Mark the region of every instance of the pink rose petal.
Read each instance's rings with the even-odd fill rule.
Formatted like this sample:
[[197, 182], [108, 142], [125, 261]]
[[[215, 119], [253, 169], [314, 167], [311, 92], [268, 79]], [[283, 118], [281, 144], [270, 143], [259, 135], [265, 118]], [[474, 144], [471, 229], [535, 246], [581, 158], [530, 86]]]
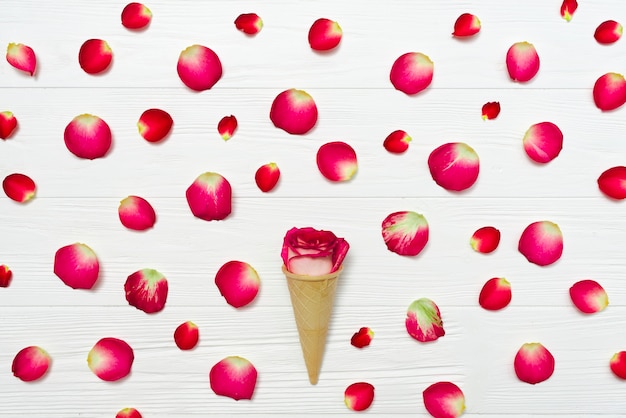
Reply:
[[173, 125], [173, 120], [170, 115], [170, 114], [163, 110], [159, 109], [148, 109], [142, 113], [137, 123], [137, 126], [139, 133], [146, 141], [154, 143], [164, 140], [169, 134]]
[[308, 39], [311, 49], [318, 51], [326, 51], [337, 47], [341, 40], [343, 33], [341, 28], [337, 22], [326, 18], [319, 18], [311, 26], [308, 33]]
[[562, 149], [563, 143], [563, 134], [556, 124], [549, 122], [542, 122], [533, 125], [527, 130], [523, 138], [523, 144], [525, 152], [533, 161], [545, 164], [557, 157]]
[[99, 340], [88, 353], [87, 362], [90, 369], [99, 379], [106, 381], [116, 381], [128, 376], [131, 370], [134, 359], [134, 353], [132, 348], [124, 341], [120, 339], [110, 337], [106, 337]]
[[174, 339], [175, 343], [179, 349], [184, 350], [190, 350], [194, 348], [197, 344], [199, 339], [199, 331], [198, 326], [194, 323], [190, 321], [186, 321], [177, 327], [174, 333]]
[[216, 363], [211, 369], [209, 374], [210, 386], [214, 393], [219, 396], [229, 397], [235, 400], [247, 399], [251, 399], [254, 393], [257, 379], [257, 371], [253, 365], [247, 359], [237, 356], [229, 356]]
[[121, 14], [121, 22], [124, 27], [128, 29], [135, 30], [144, 29], [150, 24], [152, 17], [152, 13], [149, 8], [142, 4], [135, 2], [131, 2], [124, 7]]
[[422, 251], [428, 242], [429, 234], [429, 226], [424, 216], [418, 213], [411, 211], [400, 211], [389, 214], [382, 222], [382, 235], [388, 250], [403, 256], [416, 256]]
[[78, 58], [80, 67], [88, 74], [98, 74], [103, 72], [108, 69], [112, 61], [113, 54], [111, 49], [107, 42], [101, 39], [89, 39], [81, 45]]
[[422, 298], [412, 302], [408, 309], [405, 324], [408, 333], [412, 337], [421, 342], [426, 342], [433, 341], [445, 335], [445, 333], [439, 309], [433, 301], [427, 298]]
[[365, 382], [359, 382], [349, 385], [344, 392], [344, 402], [348, 409], [355, 411], [363, 411], [369, 408], [373, 401], [374, 397], [374, 387], [372, 384]]
[[19, 43], [9, 43], [7, 48], [6, 57], [7, 62], [16, 69], [29, 73], [30, 76], [33, 76], [36, 70], [36, 56], [32, 48], [26, 45]]
[[133, 408], [125, 408], [119, 411], [118, 411], [115, 418], [142, 418], [141, 414], [137, 409]]
[[430, 58], [424, 54], [417, 52], [409, 52], [398, 57], [392, 66], [390, 74], [390, 80], [394, 88], [408, 95], [413, 95], [418, 93], [427, 88], [432, 83], [434, 69], [434, 65]]
[[261, 18], [255, 13], [247, 13], [245, 14], [241, 14], [235, 19], [234, 23], [237, 29], [243, 32], [248, 35], [255, 35], [260, 32], [263, 26], [263, 22]]
[[482, 113], [482, 119], [485, 120], [491, 120], [497, 118], [501, 110], [501, 106], [499, 102], [488, 102], [483, 105], [481, 109]]
[[307, 133], [315, 126], [318, 116], [318, 112], [317, 107], [312, 97], [305, 91], [292, 88], [284, 91], [277, 95], [272, 103], [270, 113], [270, 118], [274, 126], [287, 132], [294, 135], [302, 135]]
[[13, 113], [9, 111], [0, 112], [0, 139], [6, 140], [11, 137], [15, 130], [17, 126], [17, 120]]
[[129, 229], [140, 231], [148, 229], [153, 227], [156, 221], [156, 214], [153, 208], [148, 201], [138, 196], [133, 196], [132, 195], [121, 200], [118, 209], [118, 215], [122, 225]]
[[560, 10], [561, 17], [567, 21], [567, 22], [571, 21], [572, 18], [578, 6], [578, 4], [576, 0], [563, 0]]
[[20, 173], [13, 173], [6, 176], [2, 183], [3, 190], [9, 198], [19, 203], [24, 203], [30, 201], [35, 196], [36, 190], [36, 183], [29, 177]]
[[563, 236], [561, 231], [557, 224], [549, 221], [539, 221], [530, 224], [524, 230], [520, 238], [518, 246], [518, 251], [530, 262], [542, 266], [546, 266], [555, 262], [561, 257], [563, 250]]
[[64, 133], [64, 138], [65, 144], [69, 151], [77, 157], [91, 160], [103, 157], [108, 153], [112, 143], [112, 136], [111, 131], [107, 123], [97, 116], [89, 114], [81, 114], [73, 119], [66, 127]]
[[461, 416], [465, 410], [465, 398], [461, 389], [453, 383], [445, 381], [441, 381], [433, 384], [426, 388], [422, 393], [424, 405], [429, 414], [436, 418], [455, 418]]
[[225, 141], [230, 139], [238, 127], [238, 123], [236, 117], [232, 115], [228, 116], [225, 116], [219, 121], [217, 129], [219, 134]]
[[569, 292], [572, 301], [576, 308], [580, 310], [581, 312], [589, 314], [599, 312], [605, 309], [609, 305], [608, 295], [602, 286], [597, 282], [593, 280], [580, 280], [570, 287]]
[[597, 108], [603, 111], [609, 111], [617, 109], [626, 103], [626, 80], [622, 74], [610, 72], [603, 75], [596, 80], [593, 89], [593, 94], [594, 102]]
[[521, 381], [531, 384], [536, 384], [545, 381], [553, 374], [555, 366], [555, 360], [552, 354], [540, 343], [526, 343], [521, 346], [516, 355], [514, 361], [514, 369], [517, 376]]
[[341, 182], [350, 180], [354, 175], [358, 168], [357, 158], [356, 153], [352, 147], [344, 142], [337, 141], [324, 144], [318, 149], [316, 160], [319, 171], [327, 179], [334, 182]]
[[159, 272], [153, 269], [142, 269], [131, 274], [127, 279], [124, 285], [126, 299], [130, 305], [149, 314], [158, 312], [162, 310], [166, 304], [168, 293], [168, 283], [166, 278]]
[[0, 288], [6, 288], [10, 285], [12, 278], [12, 272], [8, 266], [4, 265], [0, 265]]
[[219, 81], [222, 76], [222, 64], [217, 54], [209, 48], [202, 45], [195, 44], [188, 47], [180, 53], [177, 65], [177, 71], [181, 80], [186, 86], [195, 91], [202, 91], [210, 89]]
[[51, 358], [47, 352], [40, 347], [34, 346], [22, 348], [15, 356], [12, 363], [12, 371], [14, 376], [25, 382], [35, 381], [43, 377], [48, 372], [51, 362]]
[[610, 363], [610, 368], [614, 375], [622, 379], [626, 379], [626, 351], [621, 351], [614, 354], [610, 360], [609, 365]]
[[189, 206], [194, 216], [207, 221], [218, 220], [223, 220], [231, 213], [232, 207], [232, 191], [230, 183], [224, 177], [217, 173], [211, 172], [206, 172], [197, 177], [195, 181], [190, 185], [186, 191], [186, 198]]
[[607, 45], [615, 42], [619, 40], [623, 33], [623, 27], [620, 23], [613, 20], [608, 20], [601, 23], [596, 29], [594, 33], [594, 38], [598, 43]]
[[469, 13], [464, 13], [459, 16], [455, 22], [454, 26], [454, 30], [452, 35], [456, 37], [468, 37], [472, 36], [476, 34], [480, 31], [481, 27], [481, 23], [477, 16]]
[[599, 189], [608, 197], [619, 200], [626, 198], [626, 167], [622, 166], [617, 166], [605, 170], [599, 177], [597, 181]]
[[272, 162], [262, 166], [258, 168], [255, 174], [255, 181], [259, 189], [263, 192], [268, 192], [274, 189], [279, 180], [280, 176], [280, 171], [276, 163]]
[[407, 150], [412, 139], [405, 131], [401, 130], [396, 130], [389, 134], [384, 140], [383, 145], [386, 150], [391, 153], [399, 154], [403, 153]]
[[351, 339], [351, 345], [352, 345], [358, 348], [363, 348], [370, 345], [371, 341], [374, 336], [374, 332], [368, 327], [361, 327], [358, 332], [354, 333]]
[[88, 245], [81, 243], [75, 243], [59, 248], [55, 253], [53, 270], [56, 276], [63, 281], [64, 284], [74, 289], [92, 289], [99, 277], [99, 261], [94, 251]]
[[479, 173], [479, 158], [474, 149], [464, 143], [458, 142], [456, 143], [447, 143], [440, 146], [431, 152], [428, 159], [428, 164], [431, 175], [434, 181], [443, 188], [450, 191], [462, 191], [471, 187], [477, 180]]
[[517, 42], [511, 46], [507, 52], [506, 59], [506, 64], [509, 75], [512, 80], [520, 82], [528, 82], [536, 75], [539, 70], [540, 64], [540, 60], [536, 50], [533, 44], [526, 42]]
[[512, 299], [511, 284], [504, 278], [491, 278], [484, 284], [479, 296], [479, 303], [482, 308], [493, 311], [502, 309], [508, 305]]
[[477, 252], [486, 254], [495, 251], [499, 244], [501, 235], [499, 230], [494, 227], [490, 226], [482, 227], [475, 231], [470, 239], [470, 244], [473, 250]]
[[260, 284], [260, 279], [258, 274], [254, 268], [247, 263], [239, 261], [229, 261], [220, 267], [215, 277], [215, 283], [222, 296], [225, 298], [227, 303], [236, 308], [239, 308], [247, 305], [253, 301], [257, 295]]

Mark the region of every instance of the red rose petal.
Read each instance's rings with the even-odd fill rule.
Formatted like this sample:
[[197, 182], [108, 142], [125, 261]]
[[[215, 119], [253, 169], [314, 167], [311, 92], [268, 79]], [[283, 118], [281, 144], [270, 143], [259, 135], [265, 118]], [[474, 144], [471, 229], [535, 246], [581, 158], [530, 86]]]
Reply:
[[445, 335], [445, 332], [439, 309], [433, 301], [427, 298], [422, 298], [412, 302], [408, 309], [405, 324], [408, 333], [412, 337], [421, 342], [426, 342], [433, 341]]
[[382, 235], [387, 248], [394, 253], [404, 256], [416, 256], [422, 251], [428, 242], [429, 234], [429, 226], [427, 221], [423, 215], [412, 211], [400, 211], [389, 214], [382, 222]]
[[499, 244], [501, 235], [499, 230], [494, 227], [490, 226], [485, 226], [475, 231], [470, 239], [470, 244], [473, 250], [477, 252], [486, 254], [495, 251]]
[[272, 162], [262, 166], [258, 168], [255, 174], [255, 181], [259, 189], [263, 192], [267, 192], [271, 191], [275, 187], [279, 180], [280, 176], [280, 171], [276, 163]]
[[608, 169], [601, 174], [597, 180], [598, 186], [602, 193], [611, 198], [619, 200], [626, 198], [626, 167], [622, 166], [617, 166]]
[[2, 288], [6, 288], [9, 286], [12, 279], [12, 272], [8, 266], [4, 265], [0, 265], [0, 287]]
[[555, 366], [555, 360], [552, 354], [540, 343], [525, 343], [518, 351], [514, 360], [514, 369], [517, 376], [521, 381], [531, 384], [536, 384], [545, 381], [553, 374]]
[[217, 54], [209, 48], [202, 45], [195, 44], [188, 47], [180, 53], [177, 65], [177, 72], [181, 80], [186, 86], [195, 91], [202, 91], [210, 89], [219, 81], [222, 76], [222, 64]]
[[152, 13], [149, 8], [142, 4], [135, 2], [131, 2], [124, 7], [121, 14], [121, 22], [124, 27], [128, 29], [135, 30], [143, 29], [148, 26], [152, 18]]
[[326, 51], [335, 48], [341, 41], [343, 33], [341, 28], [337, 22], [324, 18], [319, 18], [311, 26], [308, 33], [308, 39], [311, 49], [319, 51]]
[[237, 356], [229, 356], [216, 363], [211, 369], [209, 374], [210, 386], [213, 391], [216, 395], [229, 397], [235, 400], [247, 399], [251, 399], [254, 393], [257, 379], [257, 371], [251, 362], [244, 358]]
[[211, 172], [206, 172], [197, 177], [195, 181], [190, 185], [186, 191], [186, 198], [189, 206], [194, 216], [207, 221], [218, 220], [223, 220], [231, 213], [232, 207], [232, 189], [230, 183], [224, 177], [217, 173]]
[[2, 183], [3, 190], [9, 198], [19, 203], [24, 203], [29, 201], [35, 196], [36, 190], [35, 182], [29, 177], [20, 173], [13, 173], [6, 176]]
[[362, 348], [370, 345], [371, 342], [374, 336], [374, 332], [368, 327], [361, 327], [358, 332], [354, 333], [351, 339], [351, 345], [352, 345], [358, 348]]
[[569, 292], [572, 302], [581, 312], [589, 314], [598, 312], [603, 310], [609, 305], [608, 295], [602, 286], [597, 282], [593, 280], [580, 280], [570, 287]]
[[138, 196], [128, 196], [121, 201], [118, 210], [118, 214], [121, 224], [129, 229], [140, 231], [148, 229], [153, 227], [156, 221], [156, 214], [153, 208], [148, 201]]
[[479, 303], [481, 307], [487, 310], [498, 310], [502, 309], [508, 305], [512, 299], [511, 284], [504, 278], [491, 278], [484, 284], [479, 296]]
[[133, 408], [124, 408], [117, 413], [115, 418], [142, 418], [141, 414], [137, 409]]
[[99, 269], [100, 271], [99, 261], [94, 251], [88, 245], [81, 243], [76, 243], [59, 248], [55, 253], [53, 270], [56, 275], [68, 286], [74, 289], [92, 289], [99, 277]]
[[247, 13], [239, 15], [235, 20], [234, 23], [237, 29], [249, 35], [255, 35], [260, 32], [263, 26], [263, 22], [261, 18], [255, 13]]
[[133, 273], [127, 277], [124, 287], [126, 299], [130, 305], [149, 314], [158, 312], [162, 310], [166, 304], [168, 293], [168, 283], [166, 278], [159, 272], [153, 269], [143, 269]]
[[389, 134], [384, 140], [383, 145], [386, 150], [391, 153], [399, 154], [403, 153], [407, 150], [412, 139], [405, 131], [401, 130], [396, 130]]
[[390, 80], [394, 88], [408, 95], [414, 95], [426, 89], [432, 82], [434, 70], [434, 64], [427, 55], [417, 52], [409, 52], [398, 57], [392, 66], [390, 74]]
[[26, 45], [19, 43], [9, 43], [7, 48], [6, 57], [7, 62], [16, 69], [26, 72], [31, 76], [33, 76], [36, 70], [36, 56], [32, 48]]
[[134, 353], [132, 348], [124, 341], [120, 339], [110, 337], [106, 337], [99, 340], [88, 353], [87, 362], [90, 369], [97, 377], [105, 381], [117, 381], [129, 375], [134, 361]]
[[480, 168], [479, 158], [476, 152], [469, 145], [460, 142], [443, 144], [431, 152], [428, 159], [428, 164], [431, 175], [434, 181], [443, 188], [450, 191], [462, 191], [471, 187], [476, 181], [478, 177]]
[[80, 67], [88, 74], [98, 74], [108, 69], [112, 61], [113, 54], [111, 49], [107, 42], [101, 39], [89, 39], [81, 45], [78, 58]]
[[43, 377], [48, 371], [51, 361], [49, 354], [41, 348], [36, 346], [30, 346], [22, 349], [15, 355], [12, 364], [12, 371], [14, 376], [25, 382], [35, 381]]
[[614, 354], [610, 360], [610, 368], [614, 375], [622, 379], [626, 379], [626, 351], [621, 351]]
[[593, 93], [594, 102], [597, 108], [603, 111], [609, 111], [617, 109], [626, 103], [626, 80], [622, 74], [612, 73], [607, 73], [598, 78], [594, 84]]
[[578, 4], [576, 0], [563, 0], [560, 10], [561, 17], [567, 21], [567, 22], [571, 21], [572, 18], [578, 6]]
[[140, 134], [146, 141], [154, 143], [164, 140], [169, 134], [173, 125], [173, 120], [170, 115], [170, 114], [163, 110], [159, 109], [148, 109], [142, 113], [137, 123], [138, 130]]
[[422, 392], [424, 405], [429, 414], [436, 418], [456, 418], [462, 415], [465, 410], [465, 398], [463, 393], [459, 387], [453, 383], [449, 382], [438, 382], [431, 385]]
[[538, 73], [540, 65], [540, 60], [536, 50], [533, 44], [526, 42], [517, 42], [511, 46], [507, 52], [506, 59], [506, 64], [509, 75], [513, 81], [524, 82], [528, 82]]
[[374, 386], [366, 382], [358, 382], [350, 385], [344, 390], [344, 403], [351, 411], [364, 411], [370, 407], [374, 398]]
[[542, 266], [546, 266], [554, 263], [561, 257], [563, 250], [563, 236], [561, 231], [557, 224], [549, 221], [539, 221], [530, 224], [526, 227], [521, 236], [518, 245], [518, 251], [527, 258], [529, 262]]
[[452, 35], [456, 37], [468, 37], [472, 36], [476, 34], [480, 31], [481, 27], [481, 23], [477, 16], [469, 13], [464, 13], [459, 16], [455, 22], [454, 26], [454, 30]]
[[247, 263], [239, 261], [229, 261], [220, 267], [215, 277], [215, 283], [221, 294], [226, 300], [227, 303], [236, 308], [239, 308], [247, 305], [253, 301], [257, 295], [260, 285], [260, 279], [258, 274], [254, 268]]
[[175, 343], [179, 349], [184, 350], [190, 350], [194, 348], [197, 344], [199, 339], [199, 330], [196, 324], [190, 321], [188, 321], [179, 325], [176, 329], [174, 333], [174, 339]]
[[557, 125], [550, 122], [542, 122], [533, 125], [527, 130], [523, 138], [523, 144], [525, 152], [533, 161], [544, 164], [549, 162], [558, 156], [562, 149], [563, 143], [563, 134]]
[[350, 180], [354, 175], [358, 169], [358, 165], [356, 153], [350, 145], [344, 142], [338, 141], [334, 141], [322, 145], [318, 150], [316, 158], [319, 171], [327, 179], [334, 182], [342, 182]]
[[481, 110], [482, 112], [482, 116], [483, 120], [491, 120], [497, 118], [501, 110], [501, 107], [499, 102], [488, 102], [483, 105]]
[[607, 45], [615, 42], [619, 40], [623, 33], [623, 27], [620, 23], [613, 20], [608, 20], [601, 23], [596, 29], [594, 33], [594, 37], [598, 43]]
[[13, 113], [9, 111], [0, 112], [0, 139], [4, 140], [10, 138], [14, 132], [17, 126], [17, 120]]
[[238, 123], [236, 117], [232, 115], [226, 116], [221, 119], [218, 124], [217, 130], [220, 135], [225, 141], [230, 139], [238, 127]]
[[270, 111], [270, 118], [274, 126], [287, 132], [294, 135], [303, 135], [309, 132], [315, 126], [318, 116], [318, 111], [314, 100], [308, 93], [302, 90], [290, 89], [282, 92], [276, 96], [272, 103]]
[[91, 160], [103, 157], [107, 154], [111, 147], [112, 141], [112, 135], [109, 125], [102, 119], [97, 116], [89, 114], [81, 114], [73, 119], [66, 127], [64, 133], [64, 138], [65, 144], [68, 150], [77, 157]]

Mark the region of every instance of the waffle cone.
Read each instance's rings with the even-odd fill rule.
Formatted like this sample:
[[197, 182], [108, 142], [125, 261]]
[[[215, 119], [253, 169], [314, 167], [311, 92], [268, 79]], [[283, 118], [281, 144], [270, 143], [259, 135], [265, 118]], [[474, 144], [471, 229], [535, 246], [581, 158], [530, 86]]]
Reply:
[[309, 276], [290, 273], [283, 264], [282, 270], [286, 277], [303, 355], [311, 384], [317, 384], [322, 362], [326, 340], [336, 289], [337, 279], [343, 268], [342, 266], [335, 272], [320, 276]]

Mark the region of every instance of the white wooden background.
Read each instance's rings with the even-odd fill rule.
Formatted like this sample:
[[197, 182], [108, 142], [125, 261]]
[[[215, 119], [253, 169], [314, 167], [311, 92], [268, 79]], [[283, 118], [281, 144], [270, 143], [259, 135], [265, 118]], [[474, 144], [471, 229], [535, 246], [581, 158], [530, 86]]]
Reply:
[[[154, 15], [151, 26], [140, 34], [123, 29], [118, 18], [126, 1], [3, 0], [0, 16], [0, 46], [16, 41], [32, 46], [39, 60], [36, 78], [21, 75], [3, 60], [0, 66], [0, 110], [12, 110], [21, 124], [15, 138], [0, 143], [0, 177], [22, 171], [38, 183], [37, 197], [25, 206], [0, 196], [0, 263], [9, 265], [15, 274], [10, 288], [0, 290], [0, 417], [113, 417], [121, 407], [136, 406], [146, 418], [218, 416], [349, 416], [342, 393], [351, 382], [368, 381], [377, 389], [368, 416], [427, 416], [421, 397], [422, 389], [439, 380], [454, 380], [465, 392], [468, 417], [626, 416], [626, 383], [612, 376], [607, 363], [615, 352], [626, 349], [626, 220], [623, 203], [610, 201], [597, 190], [597, 175], [611, 166], [626, 164], [626, 108], [604, 114], [594, 107], [590, 90], [600, 74], [626, 71], [626, 40], [602, 47], [592, 38], [596, 25], [610, 18], [626, 24], [624, 0], [583, 0], [571, 23], [559, 17], [560, 0], [333, 1], [146, 0]], [[331, 229], [352, 244], [339, 287], [319, 385], [308, 384], [279, 255], [284, 232], [294, 225]], [[436, 146], [451, 141], [467, 141], [481, 157], [481, 174], [473, 189], [451, 195], [433, 183], [425, 160]], [[218, 171], [233, 184], [234, 212], [225, 222], [206, 222], [192, 217], [185, 200], [186, 187], [203, 171]], [[379, 227], [387, 213], [410, 209], [426, 215], [432, 236], [423, 254], [405, 259], [386, 250]], [[91, 292], [66, 288], [51, 270], [55, 250], [76, 241], [90, 245], [103, 265], [100, 285]], [[115, 145], [106, 159], [79, 161], [63, 145], [63, 129], [79, 113], [94, 113], [109, 122]], [[281, 91], [293, 87], [307, 90], [317, 102], [320, 117], [316, 129], [302, 138], [276, 129], [268, 118], [271, 101]], [[213, 364], [227, 355], [241, 355], [254, 363], [260, 375], [253, 401], [237, 401], [212, 394], [207, 373]], [[221, 57], [225, 75], [212, 90], [197, 94], [184, 87], [175, 73], [179, 51], [196, 42], [211, 47]], [[86, 366], [87, 351], [103, 336], [123, 337], [136, 351], [132, 376], [115, 385], [98, 380]], [[566, 243], [562, 260], [545, 269], [528, 263], [517, 251], [517, 241], [525, 225], [544, 218], [560, 224]], [[239, 311], [226, 304], [212, 281], [219, 266], [231, 259], [245, 260], [256, 268], [263, 282], [253, 305]], [[163, 272], [170, 282], [170, 295], [164, 312], [150, 316], [129, 306], [124, 299], [123, 284], [129, 274], [145, 266]], [[411, 98], [393, 89], [387, 77], [394, 59], [408, 50], [426, 53], [435, 63], [434, 80], [428, 91]], [[317, 147], [334, 139], [350, 143], [358, 153], [359, 171], [349, 183], [333, 184], [324, 180], [314, 164]], [[441, 309], [447, 335], [435, 343], [421, 344], [409, 337], [403, 326], [407, 306], [420, 296], [432, 298]], [[553, 378], [534, 387], [516, 380], [512, 357], [523, 342], [541, 341], [557, 358]], [[566, 136], [561, 156], [545, 166], [534, 165], [523, 152], [521, 137], [531, 124], [547, 120], [556, 123]], [[507, 48], [516, 41], [532, 41], [541, 57], [541, 70], [532, 82], [522, 85], [509, 81], [504, 59]], [[27, 345], [42, 345], [54, 360], [44, 380], [27, 385], [11, 375], [12, 356]], [[116, 216], [119, 200], [133, 193], [144, 197], [157, 209], [156, 228], [141, 234], [124, 229]], [[599, 281], [609, 293], [610, 307], [595, 316], [579, 315], [569, 300], [568, 287], [585, 277]], [[101, 76], [86, 75], [76, 61], [80, 45], [88, 38], [104, 38], [115, 52], [111, 71]], [[141, 113], [152, 106], [169, 111], [175, 122], [172, 135], [161, 145], [150, 145], [138, 136], [135, 124]], [[327, 55], [312, 53], [307, 42], [308, 27], [319, 16], [337, 20], [345, 33], [338, 51]], [[483, 282], [498, 275], [512, 282], [513, 301], [501, 312], [484, 312], [476, 301]], [[503, 239], [495, 254], [475, 254], [467, 243], [472, 232], [485, 224], [498, 227]], [[200, 326], [201, 344], [192, 352], [178, 351], [171, 337], [176, 326], [189, 319]], [[477, 38], [462, 42], [450, 36], [455, 18], [465, 11], [478, 15], [484, 27]], [[253, 183], [256, 167], [273, 160], [279, 164], [282, 180], [273, 193], [262, 194]], [[381, 147], [384, 137], [394, 129], [404, 129], [414, 138], [406, 155], [391, 155]], [[247, 37], [233, 27], [236, 15], [256, 11], [266, 24], [257, 37]], [[225, 143], [215, 130], [220, 117], [234, 113], [241, 124], [233, 138]], [[349, 344], [350, 336], [363, 325], [376, 332], [371, 346], [360, 351]], [[500, 101], [503, 113], [494, 121], [482, 121], [479, 110], [486, 101]]]

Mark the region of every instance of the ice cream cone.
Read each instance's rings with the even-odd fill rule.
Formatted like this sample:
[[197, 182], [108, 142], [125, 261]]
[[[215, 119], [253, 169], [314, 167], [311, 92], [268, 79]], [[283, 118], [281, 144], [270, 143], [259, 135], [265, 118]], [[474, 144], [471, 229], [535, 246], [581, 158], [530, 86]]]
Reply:
[[326, 337], [330, 320], [337, 283], [337, 279], [343, 269], [341, 265], [337, 271], [325, 275], [317, 276], [301, 275], [290, 273], [283, 264], [282, 270], [286, 277], [304, 359], [311, 384], [317, 384], [325, 349]]

